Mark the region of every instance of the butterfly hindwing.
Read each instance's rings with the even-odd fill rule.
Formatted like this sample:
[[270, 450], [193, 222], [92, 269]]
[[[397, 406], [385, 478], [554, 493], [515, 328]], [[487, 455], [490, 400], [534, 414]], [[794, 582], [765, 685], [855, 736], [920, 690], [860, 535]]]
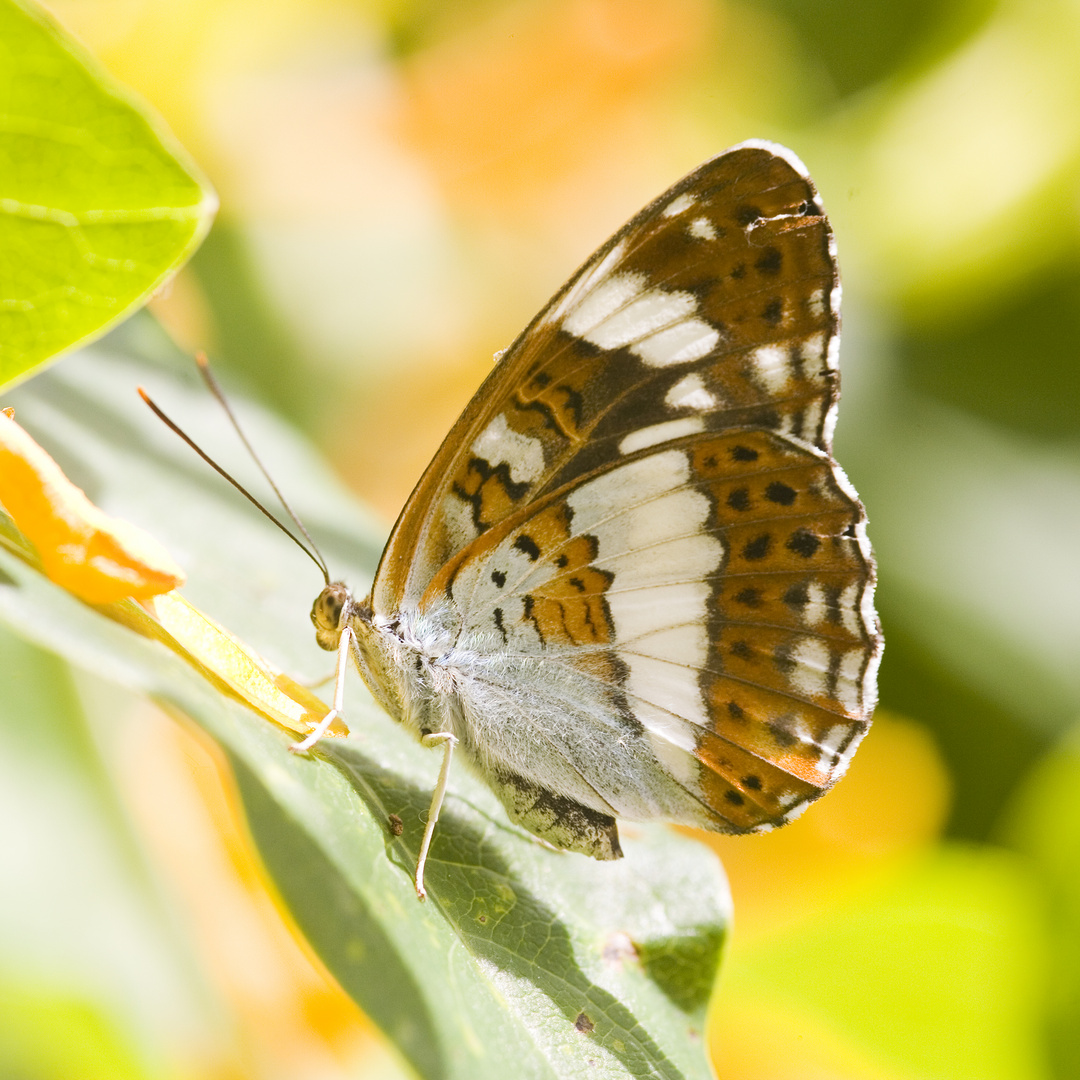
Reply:
[[[825, 455], [764, 430], [687, 436], [581, 479], [489, 531], [453, 560], [432, 584], [432, 602], [443, 593], [463, 615], [462, 635], [524, 672], [533, 662], [522, 722], [533, 736], [535, 715], [574, 713], [574, 724], [549, 731], [546, 755], [565, 759], [609, 793], [619, 787], [608, 774], [634, 774], [638, 784], [622, 783], [622, 804], [609, 794], [610, 813], [627, 818], [666, 817], [726, 831], [749, 831], [785, 820], [833, 783], [865, 730], [874, 699], [875, 625], [872, 614], [873, 571], [862, 532], [862, 510]], [[613, 731], [632, 749], [633, 762], [590, 764], [591, 746], [602, 746], [609, 757]], [[504, 769], [498, 734], [486, 740], [493, 764]]]

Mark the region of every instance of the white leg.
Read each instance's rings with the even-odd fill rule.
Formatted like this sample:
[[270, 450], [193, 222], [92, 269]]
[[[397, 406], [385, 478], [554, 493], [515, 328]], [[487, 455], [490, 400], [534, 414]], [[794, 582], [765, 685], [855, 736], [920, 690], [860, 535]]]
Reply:
[[442, 743], [444, 748], [444, 755], [436, 787], [432, 797], [415, 873], [415, 883], [418, 899], [422, 901], [426, 899], [426, 891], [424, 887], [424, 870], [432, 838], [446, 792], [453, 750], [457, 740], [453, 734], [446, 732], [434, 732], [423, 736], [420, 743], [424, 746], [430, 748]]
[[316, 744], [336, 718], [340, 715], [343, 705], [347, 667], [353, 635], [352, 631], [347, 625], [342, 631], [339, 642], [335, 680], [335, 688], [332, 708], [313, 730], [301, 741], [290, 745], [289, 750], [299, 753], [306, 751]]

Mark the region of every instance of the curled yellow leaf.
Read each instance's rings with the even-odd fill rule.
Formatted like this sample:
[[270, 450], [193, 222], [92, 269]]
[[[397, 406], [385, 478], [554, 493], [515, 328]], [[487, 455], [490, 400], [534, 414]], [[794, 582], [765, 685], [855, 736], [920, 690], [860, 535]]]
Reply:
[[69, 481], [54, 460], [3, 410], [0, 414], [0, 501], [25, 537], [35, 545], [44, 572], [51, 580], [88, 603], [107, 604], [129, 597], [143, 600], [170, 591], [184, 582], [184, 574], [160, 544], [137, 526], [109, 516], [91, 503], [82, 490]]

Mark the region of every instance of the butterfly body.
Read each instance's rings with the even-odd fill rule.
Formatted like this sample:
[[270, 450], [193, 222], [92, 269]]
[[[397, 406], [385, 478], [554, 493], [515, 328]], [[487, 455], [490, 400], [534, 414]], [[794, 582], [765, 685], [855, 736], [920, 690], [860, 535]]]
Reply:
[[773, 144], [747, 143], [708, 161], [639, 213], [582, 267], [508, 349], [448, 436], [406, 505], [387, 546], [369, 597], [358, 604], [340, 584], [326, 588], [312, 611], [322, 646], [348, 650], [379, 702], [424, 741], [447, 747], [459, 746], [519, 823], [556, 845], [606, 859], [620, 856], [616, 820], [666, 819], [724, 832], [762, 831], [791, 819], [839, 778], [870, 722], [882, 639], [872, 601], [875, 576], [861, 504], [830, 451], [838, 391], [839, 283], [832, 235], [815, 190], [795, 156]]

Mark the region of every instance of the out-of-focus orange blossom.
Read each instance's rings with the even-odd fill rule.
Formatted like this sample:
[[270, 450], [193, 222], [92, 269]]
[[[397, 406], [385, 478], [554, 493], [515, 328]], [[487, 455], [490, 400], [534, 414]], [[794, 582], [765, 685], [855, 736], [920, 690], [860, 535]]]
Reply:
[[524, 212], [558, 199], [560, 210], [580, 218], [579, 204], [559, 180], [592, 164], [622, 158], [626, 147], [650, 141], [658, 100], [700, 60], [711, 40], [716, 8], [702, 0], [678, 0], [660, 5], [641, 0], [560, 0], [551, 4], [504, 9], [493, 18], [410, 59], [404, 70], [406, 86], [404, 128], [454, 202], [466, 205], [482, 218]]

